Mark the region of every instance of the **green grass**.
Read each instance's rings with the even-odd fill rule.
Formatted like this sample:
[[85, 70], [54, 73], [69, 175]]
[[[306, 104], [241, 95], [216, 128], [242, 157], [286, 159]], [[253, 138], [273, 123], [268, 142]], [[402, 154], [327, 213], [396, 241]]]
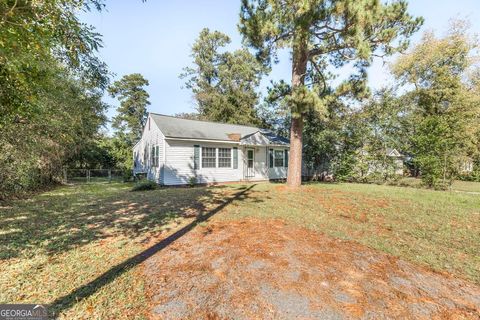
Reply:
[[[141, 265], [124, 263], [154, 243], [160, 233], [164, 237], [192, 221], [197, 213], [206, 213], [220, 205], [226, 204], [212, 219], [241, 219], [245, 217], [277, 218], [340, 238], [353, 240], [411, 261], [429, 266], [437, 270], [446, 271], [480, 284], [480, 195], [471, 193], [359, 184], [307, 184], [297, 191], [290, 191], [280, 184], [259, 183], [246, 190], [243, 184], [215, 187], [182, 188], [162, 189], [131, 193], [132, 184], [112, 183], [93, 183], [63, 187], [30, 198], [0, 205], [0, 303], [38, 303], [53, 304], [51, 309], [60, 314], [60, 318], [84, 318], [119, 319], [146, 318], [147, 305]], [[455, 187], [470, 191], [479, 189], [480, 184], [462, 182]], [[245, 193], [234, 201], [224, 202], [240, 191]]]
[[[480, 182], [475, 182], [455, 180], [452, 184], [449, 189], [456, 192], [463, 192], [480, 193]], [[399, 186], [418, 188], [423, 188], [421, 179], [417, 178], [408, 177], [404, 177], [397, 181], [392, 183]]]
[[[137, 193], [129, 192], [134, 184], [105, 183], [101, 184], [84, 184], [64, 187], [36, 196], [31, 199], [0, 204], [0, 303], [56, 303], [50, 308], [63, 318], [79, 318], [120, 319], [145, 318], [146, 302], [141, 268], [137, 266], [127, 267], [126, 271], [104, 281], [98, 290], [89, 287], [89, 283], [98, 279], [106, 272], [144, 250], [149, 239], [161, 233], [168, 234], [192, 219], [185, 216], [205, 209], [213, 198], [210, 190], [205, 188], [160, 190]], [[73, 299], [83, 294], [88, 298], [72, 304], [66, 297], [72, 292], [78, 293]], [[67, 309], [62, 303], [69, 304]]]
[[423, 264], [440, 271], [447, 271], [480, 284], [480, 205], [480, 195], [447, 191], [439, 191], [389, 186], [358, 184], [311, 184], [303, 186], [299, 191], [293, 192], [271, 184], [259, 184], [245, 201], [237, 202], [226, 208], [230, 213], [225, 218], [240, 218], [250, 216], [265, 218], [279, 218], [343, 239], [353, 240], [413, 262]]
[[479, 193], [480, 195], [480, 184], [479, 182], [461, 181], [455, 181], [452, 186], [452, 190], [456, 191], [467, 192]]

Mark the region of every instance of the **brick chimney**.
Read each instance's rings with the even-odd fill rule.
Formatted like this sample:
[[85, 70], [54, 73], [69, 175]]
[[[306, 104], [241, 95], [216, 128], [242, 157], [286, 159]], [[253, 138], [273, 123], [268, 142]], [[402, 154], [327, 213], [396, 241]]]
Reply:
[[228, 138], [233, 141], [240, 141], [241, 137], [241, 134], [237, 133], [230, 133], [229, 135], [228, 133]]

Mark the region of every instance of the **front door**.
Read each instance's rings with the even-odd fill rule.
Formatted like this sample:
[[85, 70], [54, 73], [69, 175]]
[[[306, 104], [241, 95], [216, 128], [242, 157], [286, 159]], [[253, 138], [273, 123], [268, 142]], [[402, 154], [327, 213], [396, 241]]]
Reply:
[[250, 178], [255, 176], [254, 164], [255, 158], [255, 154], [254, 149], [250, 149], [250, 148], [246, 150], [247, 155], [246, 158], [246, 165], [245, 176], [246, 178]]

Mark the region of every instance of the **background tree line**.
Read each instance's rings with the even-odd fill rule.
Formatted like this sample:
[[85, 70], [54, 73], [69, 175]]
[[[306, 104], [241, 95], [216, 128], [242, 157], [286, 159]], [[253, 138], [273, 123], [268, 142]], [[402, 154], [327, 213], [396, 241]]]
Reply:
[[[395, 59], [390, 68], [396, 85], [371, 93], [365, 83], [366, 78], [354, 76], [336, 87], [329, 84], [336, 76], [326, 71], [321, 75], [313, 73], [311, 77], [322, 77], [320, 87], [312, 88], [319, 99], [306, 97], [305, 108], [302, 112], [303, 132], [303, 160], [307, 168], [333, 175], [337, 180], [386, 182], [397, 178], [394, 159], [387, 156], [387, 150], [395, 149], [404, 155], [405, 175], [420, 176], [428, 187], [446, 187], [456, 178], [480, 180], [480, 106], [478, 44], [474, 36], [469, 35], [468, 22], [458, 20], [452, 22], [448, 31], [442, 38], [426, 31], [420, 42]], [[292, 86], [284, 81], [272, 84], [261, 98], [260, 78], [269, 72], [268, 66], [258, 64], [259, 60], [243, 49], [243, 54], [249, 57], [238, 61], [236, 68], [244, 72], [236, 72], [230, 69], [225, 57], [232, 53], [221, 51], [227, 36], [219, 32], [204, 29], [192, 48], [193, 67], [188, 67], [181, 77], [187, 79], [186, 87], [192, 90], [196, 103], [196, 112], [177, 116], [193, 119], [202, 119], [241, 124], [260, 125], [271, 129], [284, 136], [289, 136], [292, 120]], [[466, 172], [461, 169], [468, 163], [473, 163], [474, 172]], [[229, 104], [227, 97], [232, 97], [232, 101], [249, 101], [244, 104]], [[234, 85], [245, 83], [247, 89], [239, 90]], [[341, 57], [337, 64], [342, 65]], [[378, 167], [372, 169], [372, 163]]]
[[[358, 181], [387, 180], [394, 178], [390, 170], [370, 171], [368, 165], [374, 161], [388, 169], [392, 165], [385, 155], [386, 148], [395, 148], [405, 155], [411, 174], [419, 174], [428, 186], [444, 185], [461, 176], [463, 164], [472, 159], [475, 172], [463, 178], [480, 179], [479, 139], [480, 73], [478, 66], [478, 42], [469, 34], [466, 22], [456, 21], [444, 37], [426, 33], [418, 44], [399, 56], [390, 68], [397, 85], [371, 93], [367, 84], [367, 68], [376, 56], [388, 56], [407, 50], [410, 36], [419, 29], [424, 20], [408, 15], [406, 2], [401, 0], [383, 4], [375, 0], [345, 1], [242, 0], [239, 29], [244, 39], [244, 46], [235, 50], [225, 50], [231, 39], [221, 32], [203, 29], [192, 46], [192, 64], [184, 69], [180, 77], [185, 80], [185, 87], [192, 92], [195, 102], [195, 112], [178, 114], [182, 117], [267, 127], [293, 140], [289, 172], [289, 185], [298, 185], [302, 174], [299, 170], [302, 158], [307, 167], [333, 174], [337, 179]], [[119, 168], [129, 174], [132, 166], [131, 148], [141, 137], [149, 103], [148, 82], [141, 74], [126, 75], [111, 84], [107, 66], [94, 55], [101, 44], [101, 35], [77, 19], [78, 10], [103, 10], [104, 4], [99, 0], [74, 0], [33, 2], [26, 0], [0, 0], [0, 199], [61, 181], [62, 168]], [[291, 51], [293, 79], [272, 83], [265, 91], [260, 83], [277, 59], [276, 51], [283, 48]], [[119, 100], [116, 116], [112, 120], [112, 133], [106, 134], [107, 118], [105, 114], [108, 107], [101, 99], [105, 91]], [[334, 70], [348, 64], [352, 66], [352, 75], [343, 81], [336, 81]]]
[[99, 130], [106, 121], [105, 112], [106, 106], [101, 99], [103, 90], [108, 86], [108, 73], [105, 65], [95, 57], [94, 53], [101, 45], [100, 36], [90, 27], [80, 22], [77, 16], [78, 10], [102, 10], [104, 4], [95, 0], [35, 1], [21, 0], [15, 1], [1, 0], [0, 6], [0, 199], [12, 194], [33, 190], [57, 181], [61, 172], [61, 167], [95, 145]]

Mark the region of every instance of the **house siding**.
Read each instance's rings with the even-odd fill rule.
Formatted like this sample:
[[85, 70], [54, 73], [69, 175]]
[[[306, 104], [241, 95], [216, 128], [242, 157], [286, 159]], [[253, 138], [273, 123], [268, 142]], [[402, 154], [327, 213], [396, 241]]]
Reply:
[[[194, 145], [199, 145], [200, 147], [225, 148], [239, 147], [235, 144], [229, 144], [193, 141], [183, 141], [166, 139], [166, 160], [164, 168], [164, 176], [163, 183], [166, 185], [173, 185], [188, 184], [190, 179], [194, 177], [197, 183], [210, 183], [223, 182], [238, 181], [242, 179], [242, 174], [243, 152], [238, 152], [238, 162], [239, 164], [237, 169], [229, 168], [203, 168], [201, 162], [202, 155], [200, 150], [200, 169], [194, 170]], [[232, 156], [232, 165], [233, 163], [233, 154]]]
[[246, 159], [247, 149], [255, 149], [254, 164], [254, 176], [248, 178], [243, 176], [243, 170], [240, 177], [241, 180], [255, 181], [268, 180], [268, 169], [267, 165], [268, 161], [267, 156], [267, 148], [263, 146], [245, 146], [241, 148], [242, 152], [238, 152], [242, 154], [241, 163], [239, 158], [239, 165], [242, 169], [246, 171], [247, 163]]
[[[269, 167], [268, 172], [269, 179], [285, 179], [287, 176], [288, 168], [286, 167]], [[280, 150], [283, 152], [285, 152], [285, 150], [289, 150], [289, 148], [283, 148], [273, 147], [269, 149], [276, 150]]]
[[[269, 168], [268, 148], [264, 145], [246, 146], [237, 142], [225, 142], [190, 140], [183, 140], [172, 138], [166, 138], [152, 117], [149, 114], [141, 139], [133, 148], [135, 165], [133, 170], [135, 174], [146, 173], [148, 179], [163, 185], [178, 185], [189, 184], [194, 177], [197, 183], [215, 183], [241, 181], [256, 181], [285, 178], [287, 174], [287, 168]], [[201, 147], [211, 147], [217, 149], [217, 162], [215, 168], [203, 168]], [[232, 148], [231, 168], [218, 168], [218, 148]], [[249, 147], [255, 150], [254, 177], [245, 177], [246, 167], [246, 151]], [[152, 146], [159, 146], [159, 167], [152, 167]], [[194, 169], [194, 145], [200, 146], [200, 165], [198, 169]], [[236, 169], [233, 168], [233, 147], [238, 148], [238, 165]], [[260, 135], [256, 134], [252, 138], [261, 139]], [[277, 149], [288, 149], [288, 145]]]
[[[142, 138], [138, 144], [134, 147], [134, 160], [135, 164], [134, 169], [134, 174], [139, 173], [146, 173], [149, 180], [152, 180], [158, 183], [162, 183], [162, 175], [163, 171], [162, 168], [164, 164], [164, 148], [165, 138], [164, 136], [151, 117], [147, 118], [147, 124], [144, 129]], [[152, 167], [151, 150], [152, 146], [159, 146], [159, 163], [158, 167]], [[146, 162], [144, 161], [145, 157], [145, 150], [147, 153]], [[148, 121], [150, 121], [150, 125], [149, 127]]]

